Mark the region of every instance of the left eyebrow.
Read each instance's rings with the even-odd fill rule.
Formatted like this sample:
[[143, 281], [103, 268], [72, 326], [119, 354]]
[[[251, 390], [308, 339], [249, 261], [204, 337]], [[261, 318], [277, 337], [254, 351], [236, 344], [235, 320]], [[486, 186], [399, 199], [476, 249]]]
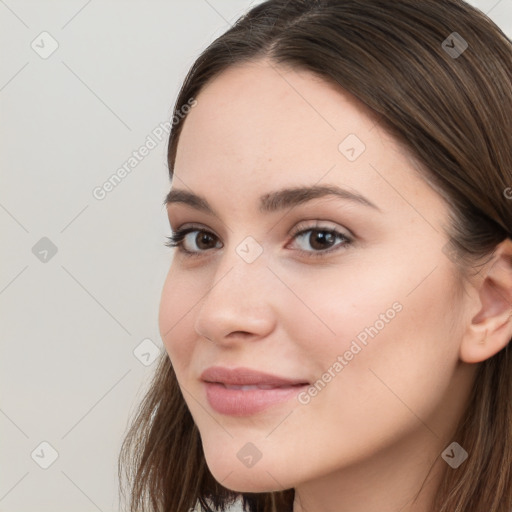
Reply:
[[[325, 185], [323, 186], [318, 186], [287, 188], [265, 194], [260, 197], [259, 210], [263, 213], [271, 213], [311, 201], [311, 200], [328, 196], [334, 196], [372, 208], [381, 211], [381, 209], [368, 199], [358, 193], [349, 191], [334, 185]], [[163, 204], [166, 206], [172, 203], [181, 203], [186, 204], [193, 208], [218, 217], [218, 215], [205, 198], [183, 189], [173, 189], [167, 195]]]

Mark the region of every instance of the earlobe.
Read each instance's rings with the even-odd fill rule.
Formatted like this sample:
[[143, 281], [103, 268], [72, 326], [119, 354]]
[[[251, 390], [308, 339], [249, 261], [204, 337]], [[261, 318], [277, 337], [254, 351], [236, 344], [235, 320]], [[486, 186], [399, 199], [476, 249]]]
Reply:
[[509, 344], [512, 338], [512, 239], [507, 239], [496, 247], [491, 260], [486, 266], [478, 283], [478, 292], [476, 296], [479, 301], [479, 310], [471, 319], [460, 345], [460, 359], [467, 363], [476, 363], [485, 361], [495, 355]]

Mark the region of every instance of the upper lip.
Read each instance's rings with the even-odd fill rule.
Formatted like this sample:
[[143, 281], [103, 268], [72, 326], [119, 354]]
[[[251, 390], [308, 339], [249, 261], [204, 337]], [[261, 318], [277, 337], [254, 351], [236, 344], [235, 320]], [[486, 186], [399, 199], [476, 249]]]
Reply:
[[201, 375], [201, 379], [206, 382], [215, 383], [220, 383], [228, 385], [236, 385], [240, 386], [247, 385], [269, 385], [278, 387], [302, 384], [309, 384], [303, 379], [295, 379], [282, 377], [244, 367], [240, 367], [232, 369], [219, 366], [214, 366], [205, 370]]

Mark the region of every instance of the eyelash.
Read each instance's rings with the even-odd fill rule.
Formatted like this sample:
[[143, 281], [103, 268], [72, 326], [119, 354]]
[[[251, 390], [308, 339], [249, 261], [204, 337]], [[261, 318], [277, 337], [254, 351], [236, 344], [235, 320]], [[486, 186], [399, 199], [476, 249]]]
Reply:
[[[352, 239], [332, 228], [317, 226], [313, 226], [306, 229], [300, 229], [292, 233], [292, 237], [296, 238], [309, 232], [329, 233], [342, 240], [344, 243], [338, 245], [333, 248], [317, 251], [306, 251], [301, 249], [297, 249], [300, 254], [315, 258], [327, 256], [329, 254], [346, 248], [353, 243]], [[179, 251], [189, 257], [198, 257], [204, 255], [204, 253], [210, 250], [189, 251], [183, 248], [183, 242], [186, 235], [196, 231], [201, 233], [205, 233], [215, 238], [214, 234], [207, 230], [196, 227], [188, 227], [190, 228], [179, 229], [170, 236], [164, 244], [166, 246], [172, 248], [177, 247]]]

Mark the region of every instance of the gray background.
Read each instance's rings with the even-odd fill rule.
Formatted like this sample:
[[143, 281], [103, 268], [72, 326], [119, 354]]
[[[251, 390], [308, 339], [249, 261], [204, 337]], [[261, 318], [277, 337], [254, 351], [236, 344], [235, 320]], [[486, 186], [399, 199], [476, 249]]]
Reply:
[[[170, 186], [165, 161], [167, 141], [156, 139], [160, 123], [168, 121], [180, 84], [196, 55], [256, 1], [243, 0], [131, 1], [97, 0], [0, 0], [0, 37], [3, 51], [0, 70], [1, 146], [0, 222], [2, 237], [2, 258], [0, 268], [1, 353], [0, 362], [0, 512], [118, 511], [117, 458], [127, 420], [142, 397], [154, 368], [153, 360], [162, 348], [157, 322], [159, 299], [172, 252], [162, 245], [169, 229], [162, 201]], [[92, 192], [110, 178], [150, 137], [157, 143], [120, 183], [100, 201]], [[471, 1], [512, 36], [512, 0]]]

